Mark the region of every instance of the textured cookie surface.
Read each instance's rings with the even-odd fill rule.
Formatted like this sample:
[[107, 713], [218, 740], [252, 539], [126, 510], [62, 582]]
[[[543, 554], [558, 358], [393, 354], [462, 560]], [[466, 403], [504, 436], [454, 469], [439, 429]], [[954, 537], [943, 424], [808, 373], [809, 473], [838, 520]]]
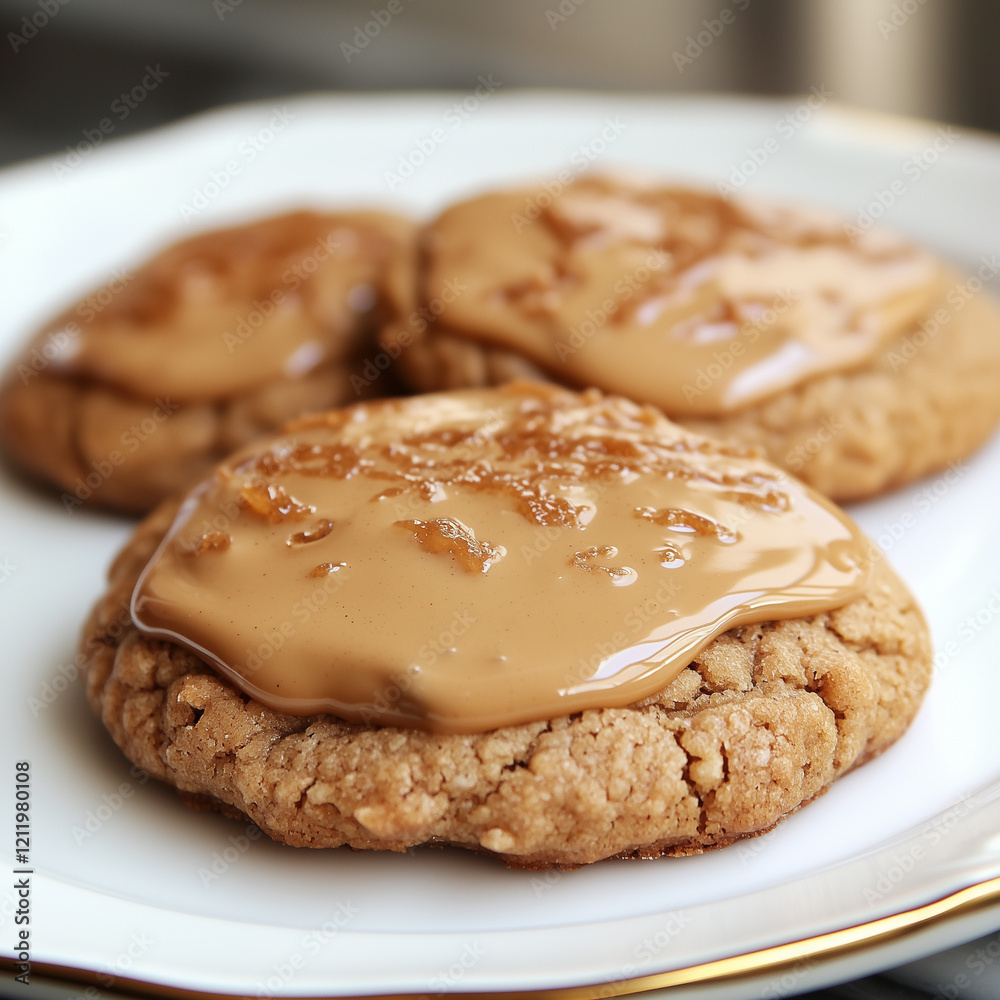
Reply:
[[8, 457], [25, 472], [59, 489], [68, 510], [88, 502], [142, 513], [207, 472], [226, 453], [295, 416], [390, 390], [388, 378], [357, 381], [366, 357], [373, 352], [375, 332], [382, 321], [383, 276], [392, 257], [409, 251], [413, 227], [404, 219], [378, 212], [323, 214], [303, 211], [199, 235], [169, 247], [132, 273], [123, 273], [44, 326], [7, 372], [0, 390], [0, 441]]
[[449, 844], [498, 854], [512, 867], [578, 866], [611, 856], [648, 857], [699, 851], [759, 833], [819, 794], [839, 775], [882, 752], [900, 736], [919, 707], [931, 670], [929, 638], [922, 616], [888, 566], [877, 560], [869, 592], [839, 610], [806, 618], [737, 628], [719, 637], [661, 693], [629, 708], [598, 710], [471, 735], [450, 735], [348, 724], [328, 715], [303, 717], [276, 713], [241, 693], [194, 655], [171, 643], [146, 639], [132, 625], [127, 607], [136, 579], [170, 524], [177, 506], [168, 502], [145, 521], [112, 567], [110, 588], [88, 621], [81, 643], [90, 703], [127, 756], [146, 771], [177, 788], [187, 800], [249, 817], [275, 839], [295, 846], [401, 850], [423, 843]]
[[399, 261], [392, 282], [395, 317], [382, 334], [383, 344], [410, 385], [421, 390], [492, 385], [525, 376], [610, 390], [659, 406], [671, 419], [701, 433], [762, 447], [769, 458], [836, 500], [860, 499], [902, 485], [966, 456], [986, 439], [1000, 418], [1000, 309], [981, 290], [980, 277], [963, 278], [918, 249], [873, 232], [852, 241], [839, 221], [773, 205], [774, 217], [740, 218], [732, 204], [710, 195], [637, 188], [598, 177], [572, 185], [556, 199], [528, 191], [498, 193], [455, 206], [425, 228], [417, 261]]

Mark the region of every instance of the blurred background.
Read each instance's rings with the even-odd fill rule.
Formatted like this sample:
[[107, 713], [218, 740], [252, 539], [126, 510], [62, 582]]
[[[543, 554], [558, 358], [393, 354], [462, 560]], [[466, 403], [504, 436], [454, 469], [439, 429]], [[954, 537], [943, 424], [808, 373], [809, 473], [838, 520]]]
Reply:
[[739, 92], [776, 95], [801, 93], [822, 84], [841, 102], [1000, 131], [1000, 78], [995, 51], [1000, 34], [1000, 2], [988, 0], [506, 0], [502, 4], [461, 0], [119, 0], [0, 0], [0, 164], [66, 149], [110, 117], [114, 138], [222, 104], [317, 90], [470, 89], [480, 74], [494, 73], [506, 86], [676, 92]]

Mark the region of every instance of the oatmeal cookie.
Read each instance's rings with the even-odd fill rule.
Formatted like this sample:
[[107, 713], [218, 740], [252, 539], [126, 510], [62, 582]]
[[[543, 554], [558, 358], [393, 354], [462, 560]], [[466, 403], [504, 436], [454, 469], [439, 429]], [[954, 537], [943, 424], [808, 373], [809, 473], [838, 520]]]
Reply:
[[554, 195], [541, 188], [494, 193], [452, 206], [423, 230], [418, 258], [396, 261], [391, 286], [394, 317], [382, 334], [382, 346], [410, 385], [419, 390], [496, 385], [513, 378], [533, 377], [573, 386], [593, 386], [656, 405], [670, 418], [703, 434], [764, 448], [769, 458], [840, 502], [866, 498], [915, 480], [971, 453], [992, 433], [1000, 416], [1000, 312], [976, 275], [965, 279], [922, 250], [880, 231], [862, 231], [817, 210], [731, 199], [688, 189], [646, 186], [607, 177], [584, 177]]
[[375, 352], [375, 332], [383, 321], [383, 281], [387, 265], [395, 254], [409, 252], [413, 226], [402, 218], [379, 212], [322, 213], [299, 211], [195, 236], [167, 248], [132, 273], [122, 273], [44, 326], [10, 368], [0, 388], [0, 444], [12, 462], [27, 474], [58, 489], [68, 510], [86, 503], [145, 513], [167, 496], [198, 479], [230, 451], [296, 415], [394, 391], [387, 376], [376, 382], [360, 377], [366, 358]]
[[[328, 612], [291, 616], [286, 628], [255, 610], [251, 635], [272, 637], [244, 673], [264, 692], [263, 665], [281, 644], [294, 657], [278, 671], [279, 686], [292, 682], [300, 642], [314, 622], [341, 638], [326, 648], [328, 661], [347, 655], [349, 686], [371, 670], [371, 646], [352, 660], [351, 644], [406, 630], [410, 593], [430, 620], [445, 586], [484, 595], [470, 610], [488, 650], [497, 634], [512, 663], [492, 663], [491, 673], [514, 665], [512, 633], [538, 629], [538, 646], [563, 626], [552, 606], [540, 624], [483, 606], [506, 603], [502, 571], [518, 586], [548, 579], [640, 614], [654, 632], [674, 614], [675, 589], [664, 601], [629, 599], [647, 574], [687, 573], [677, 562], [713, 562], [748, 538], [755, 524], [803, 508], [793, 482], [755, 460], [731, 459], [722, 447], [679, 433], [645, 407], [521, 385], [488, 393], [475, 421], [454, 412], [471, 394], [446, 395], [447, 420], [429, 425], [430, 397], [377, 403], [299, 422], [292, 442], [232, 460], [217, 482], [246, 498], [236, 526], [188, 526], [201, 516], [193, 502], [216, 503], [210, 490], [164, 504], [141, 524], [110, 570], [110, 587], [85, 626], [81, 641], [89, 702], [130, 761], [179, 790], [187, 802], [250, 818], [274, 839], [294, 846], [400, 850], [422, 844], [446, 844], [499, 855], [510, 867], [574, 867], [610, 857], [646, 858], [699, 852], [761, 833], [827, 789], [832, 781], [890, 747], [914, 717], [931, 677], [928, 627], [913, 599], [874, 547], [866, 550], [870, 564], [846, 603], [819, 612], [777, 617], [738, 625], [715, 634], [660, 687], [631, 702], [588, 707], [473, 732], [429, 730], [400, 712], [401, 724], [320, 712], [297, 714], [272, 707], [216, 661], [212, 635], [183, 639], [139, 629], [150, 570], [175, 545], [181, 571], [216, 575], [229, 555], [240, 578], [249, 576], [243, 557], [276, 537], [277, 553], [266, 561], [272, 606], [288, 604], [301, 566], [339, 552], [347, 581], [320, 603]], [[730, 517], [745, 509], [736, 540], [708, 516], [675, 507], [672, 518], [638, 507], [634, 530], [674, 540], [670, 562], [644, 564], [606, 524], [640, 579], [635, 583], [587, 560], [615, 563], [612, 546], [584, 549], [585, 560], [566, 560], [558, 546], [579, 547], [620, 486], [629, 504], [644, 471], [665, 480], [663, 460], [691, 495], [716, 495]], [[393, 565], [393, 579], [419, 573], [417, 586], [389, 593], [363, 622], [359, 641], [342, 621], [358, 619], [351, 592], [373, 593], [349, 543], [358, 518], [383, 519], [386, 550], [369, 551], [369, 562]], [[474, 497], [495, 496], [506, 524], [517, 511], [539, 541], [539, 556], [490, 543], [489, 519], [461, 497], [477, 467]], [[418, 654], [427, 687], [412, 686], [412, 711], [430, 711], [436, 666], [450, 679], [468, 638], [457, 626], [436, 652]], [[406, 490], [429, 509], [465, 503], [468, 533], [428, 534], [426, 515], [400, 523], [390, 505], [406, 501]], [[306, 493], [315, 477], [333, 475], [366, 497], [357, 515], [320, 519], [319, 493]], [[567, 507], [556, 502], [558, 470], [571, 468], [575, 481], [564, 492], [584, 504], [578, 483], [590, 483], [596, 504], [583, 525], [567, 523]], [[391, 453], [360, 448], [379, 421], [412, 423], [411, 436], [397, 435]], [[502, 464], [501, 454], [520, 468], [541, 468], [548, 494], [534, 494]], [[575, 616], [570, 604], [566, 644], [590, 626], [591, 606]], [[223, 629], [239, 616], [244, 593], [227, 587]], [[851, 571], [848, 538], [827, 548], [842, 572]], [[471, 448], [491, 459], [455, 470], [448, 459]], [[195, 617], [212, 616], [212, 597], [202, 588]], [[335, 452], [317, 442], [332, 429], [342, 438]], [[670, 451], [647, 448], [652, 433]], [[464, 694], [461, 677], [444, 692]]]

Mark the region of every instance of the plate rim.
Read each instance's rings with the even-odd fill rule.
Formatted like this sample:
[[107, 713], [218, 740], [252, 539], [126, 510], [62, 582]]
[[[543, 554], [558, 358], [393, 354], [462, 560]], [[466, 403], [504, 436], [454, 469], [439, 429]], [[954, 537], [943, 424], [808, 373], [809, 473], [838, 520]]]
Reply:
[[[612, 996], [697, 983], [730, 982], [764, 973], [776, 973], [805, 959], [819, 956], [826, 960], [871, 949], [895, 939], [901, 939], [954, 917], [977, 913], [1000, 903], [1000, 876], [979, 881], [927, 903], [847, 927], [728, 957], [612, 982], [566, 987], [476, 993], [480, 997], [516, 998], [541, 995], [558, 1000]], [[462, 92], [444, 90], [395, 93], [352, 94], [313, 92], [270, 101], [250, 101], [209, 109], [161, 126], [117, 139], [107, 150], [107, 156], [132, 154], [137, 146], [171, 131], [199, 127], [232, 113], [252, 113], [276, 103], [293, 103], [307, 110], [333, 109], [353, 105], [387, 107], [402, 95], [417, 102]], [[761, 96], [734, 94], [688, 94], [666, 95], [644, 92], [571, 91], [512, 87], [504, 97], [512, 104], [527, 97], [549, 99], [582, 106], [588, 101], [634, 101], [674, 108], [712, 106], [720, 112], [741, 107], [763, 110], [794, 106], [797, 95]], [[147, 996], [190, 998], [225, 998], [236, 994], [203, 991], [117, 976], [110, 992], [136, 992]], [[944, 124], [931, 120], [870, 111], [831, 101], [831, 107], [845, 125], [888, 121], [902, 127], [926, 130]], [[70, 966], [32, 962], [32, 970], [61, 980], [90, 985], [99, 981], [102, 973]], [[17, 163], [0, 170], [0, 185], [18, 181], [47, 166], [54, 157], [50, 154]], [[1000, 135], [961, 126], [949, 126], [989, 148], [992, 154], [1000, 153]], [[15, 970], [17, 962], [0, 954], [0, 970]], [[370, 994], [374, 999], [417, 994]], [[317, 1000], [318, 994], [307, 994], [308, 1000]], [[288, 1000], [297, 1000], [297, 996], [281, 994]], [[349, 1000], [349, 995], [337, 995], [338, 1000]], [[213, 217], [206, 224], [217, 225]]]
[[[726, 985], [767, 975], [777, 976], [811, 960], [831, 961], [869, 952], [880, 946], [905, 940], [946, 920], [975, 915], [1000, 904], [1000, 876], [995, 876], [915, 907], [851, 926], [752, 951], [670, 970], [605, 982], [525, 990], [477, 991], [469, 994], [480, 1000], [593, 1000], [619, 997], [661, 989], [713, 984]], [[106, 992], [170, 1000], [224, 1000], [245, 994], [199, 990], [117, 975], [109, 986], [107, 973], [42, 962], [31, 962], [31, 972], [83, 987], [101, 986]], [[426, 998], [426, 993], [374, 993], [370, 994], [280, 994], [282, 1000], [395, 1000], [402, 998]], [[19, 964], [12, 958], [0, 955], [0, 971], [16, 973]]]

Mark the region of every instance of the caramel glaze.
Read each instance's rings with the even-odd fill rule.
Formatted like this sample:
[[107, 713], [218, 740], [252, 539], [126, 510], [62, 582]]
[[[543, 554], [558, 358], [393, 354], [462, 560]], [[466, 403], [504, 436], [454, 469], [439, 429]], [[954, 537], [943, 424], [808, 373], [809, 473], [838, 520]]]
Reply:
[[881, 347], [925, 314], [947, 282], [943, 269], [931, 256], [880, 231], [848, 235], [840, 219], [799, 207], [726, 200], [714, 194], [680, 188], [647, 187], [599, 176], [585, 176], [554, 197], [530, 189], [489, 194], [448, 208], [425, 232], [424, 307], [434, 303], [435, 328], [517, 351], [551, 372], [557, 380], [623, 394], [657, 405], [672, 416], [718, 415], [761, 401], [813, 375], [857, 367], [873, 359]]
[[684, 432], [653, 410], [591, 390], [581, 394], [525, 382], [497, 388], [374, 402], [304, 419], [236, 454], [190, 495], [134, 590], [131, 613], [141, 631], [185, 645], [272, 709], [297, 714], [329, 712], [348, 720], [449, 732], [477, 732], [593, 708], [629, 705], [660, 690], [715, 637], [736, 625], [816, 613], [845, 604], [863, 591], [868, 579], [865, 538], [833, 505], [758, 457]]
[[70, 328], [72, 347], [55, 360], [54, 369], [65, 375], [100, 380], [141, 398], [169, 397], [178, 403], [229, 398], [278, 379], [299, 377], [323, 364], [355, 356], [364, 346], [376, 318], [370, 315], [388, 259], [410, 238], [411, 224], [400, 218], [374, 211], [332, 214], [298, 211], [236, 227], [203, 233], [167, 248], [138, 269], [52, 321], [38, 335], [45, 340], [61, 329]]

